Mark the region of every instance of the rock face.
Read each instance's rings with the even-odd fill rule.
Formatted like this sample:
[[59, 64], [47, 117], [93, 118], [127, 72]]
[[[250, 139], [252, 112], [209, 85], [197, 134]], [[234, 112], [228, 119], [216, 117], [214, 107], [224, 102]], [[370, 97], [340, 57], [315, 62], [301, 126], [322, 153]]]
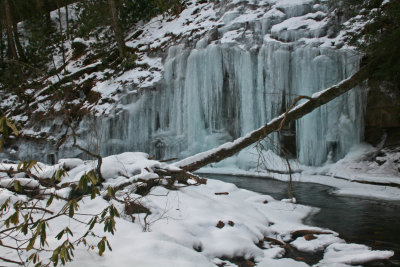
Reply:
[[[117, 115], [103, 120], [102, 150], [105, 155], [132, 150], [146, 151], [160, 158], [182, 157], [211, 148], [217, 145], [231, 140], [259, 127], [287, 109], [298, 95], [311, 95], [348, 77], [359, 69], [359, 56], [350, 50], [336, 48], [343, 45], [336, 31], [336, 19], [330, 15], [326, 7], [312, 0], [294, 1], [282, 0], [256, 1], [223, 1], [192, 6], [193, 12], [187, 19], [189, 25], [196, 25], [196, 16], [205, 10], [214, 10], [208, 18], [210, 23], [200, 38], [183, 38], [181, 43], [170, 47], [164, 63], [163, 78], [150, 89], [138, 91], [130, 87], [124, 101], [124, 110]], [[310, 114], [285, 130], [282, 138], [303, 164], [319, 165], [329, 160], [336, 160], [344, 156], [353, 145], [362, 141], [366, 98], [366, 89], [357, 88]], [[272, 138], [277, 141], [277, 136]]]
[[374, 145], [389, 146], [400, 146], [400, 91], [392, 89], [392, 85], [381, 85], [378, 80], [370, 84], [372, 85], [369, 87], [365, 124], [365, 141], [366, 141]]

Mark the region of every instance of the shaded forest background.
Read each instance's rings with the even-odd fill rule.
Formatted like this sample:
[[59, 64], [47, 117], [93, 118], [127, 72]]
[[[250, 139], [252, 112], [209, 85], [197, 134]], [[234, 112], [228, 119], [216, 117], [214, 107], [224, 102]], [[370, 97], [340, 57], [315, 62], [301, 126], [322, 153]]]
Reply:
[[[179, 14], [183, 8], [183, 4], [178, 0], [87, 0], [83, 1], [73, 0], [1, 0], [0, 17], [0, 83], [1, 89], [14, 92], [23, 98], [24, 90], [28, 88], [38, 89], [43, 86], [36, 78], [50, 76], [63, 71], [63, 69], [56, 69], [52, 62], [55, 55], [62, 55], [65, 64], [66, 43], [78, 37], [87, 39], [92, 37], [96, 38], [97, 44], [93, 51], [97, 57], [103, 57], [107, 66], [118, 66], [124, 58], [131, 58], [131, 65], [134, 60], [134, 51], [130, 51], [124, 44], [124, 34], [128, 29], [132, 29], [137, 22], [147, 20], [161, 13]], [[119, 56], [113, 51], [109, 57], [109, 47], [114, 43], [118, 44], [114, 48], [118, 49]], [[58, 11], [58, 16], [54, 18], [50, 17], [52, 11]], [[80, 47], [75, 47], [78, 51]]]

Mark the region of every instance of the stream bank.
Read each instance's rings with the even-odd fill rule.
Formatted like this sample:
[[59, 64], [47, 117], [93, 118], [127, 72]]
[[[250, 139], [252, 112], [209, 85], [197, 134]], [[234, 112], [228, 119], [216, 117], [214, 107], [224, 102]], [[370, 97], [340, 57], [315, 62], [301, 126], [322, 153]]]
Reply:
[[[372, 263], [368, 266], [400, 266], [400, 229], [399, 225], [400, 217], [400, 201], [393, 201], [355, 196], [341, 196], [334, 194], [335, 188], [324, 185], [309, 183], [294, 182], [292, 192], [298, 203], [319, 208], [320, 211], [306, 218], [304, 222], [306, 224], [330, 229], [339, 233], [341, 237], [349, 243], [355, 243], [364, 244], [374, 249], [381, 250], [392, 250], [396, 253], [389, 261]], [[239, 176], [217, 175], [205, 175], [205, 177], [232, 183], [241, 188], [261, 193], [270, 195], [276, 199], [288, 198], [288, 183], [271, 179]]]

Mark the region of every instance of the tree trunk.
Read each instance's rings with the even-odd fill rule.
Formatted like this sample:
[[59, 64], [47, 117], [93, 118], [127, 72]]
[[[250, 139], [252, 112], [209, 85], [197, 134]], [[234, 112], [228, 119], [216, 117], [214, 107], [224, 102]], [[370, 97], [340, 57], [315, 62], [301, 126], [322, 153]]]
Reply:
[[10, 5], [9, 0], [4, 0], [3, 3], [4, 3], [5, 17], [7, 29], [7, 33], [9, 44], [10, 44], [11, 52], [13, 59], [17, 60], [26, 61], [25, 53], [21, 44], [19, 37], [16, 17], [12, 14]]
[[10, 56], [11, 54], [11, 59], [18, 60], [18, 55], [16, 50], [16, 46], [14, 41], [13, 34], [12, 26], [13, 24], [11, 15], [11, 11], [10, 6], [8, 0], [3, 0], [3, 4], [5, 12], [6, 28], [7, 32], [7, 36], [8, 40], [9, 48], [11, 51]]
[[51, 9], [48, 0], [44, 0], [42, 4], [42, 6], [45, 17], [46, 30], [49, 35], [50, 36], [52, 25], [51, 16], [50, 11], [51, 13]]
[[[62, 54], [63, 64], [64, 67], [66, 64], [66, 60], [64, 44], [64, 37], [62, 23], [61, 12], [59, 0], [56, 1], [57, 5], [58, 17], [59, 22], [60, 40], [60, 46]], [[65, 72], [65, 67], [64, 70]]]
[[35, 0], [37, 10], [40, 12], [42, 12], [43, 8], [43, 5], [41, 0]]
[[[4, 25], [3, 14], [0, 13], [0, 59], [3, 60], [4, 60], [5, 56], [4, 58], [5, 53], [4, 52], [5, 48], [3, 36], [3, 29], [5, 28]], [[1, 3], [0, 6], [1, 8]]]
[[120, 58], [125, 58], [126, 54], [126, 48], [123, 35], [122, 30], [119, 24], [118, 17], [118, 13], [116, 7], [115, 0], [108, 0], [108, 4], [109, 4], [111, 18], [112, 28], [113, 28], [115, 37], [118, 47]]
[[69, 12], [68, 3], [69, 2], [65, 3], [65, 15], [66, 31], [66, 38], [67, 40], [70, 39], [70, 35], [69, 20]]
[[16, 21], [14, 17], [13, 19], [13, 28], [14, 38], [16, 46], [18, 52], [19, 58], [21, 61], [25, 62], [27, 61], [26, 58], [24, 50], [22, 46], [19, 38], [17, 22]]
[[174, 164], [175, 165], [186, 171], [193, 172], [211, 163], [216, 163], [237, 153], [243, 149], [263, 139], [268, 135], [276, 131], [280, 131], [284, 125], [300, 118], [311, 112], [315, 109], [327, 103], [358, 85], [363, 81], [367, 79], [370, 73], [368, 66], [365, 66], [349, 78], [336, 85], [315, 94], [304, 103], [298, 105], [272, 120], [264, 126], [250, 133], [243, 137], [239, 138], [232, 142], [226, 143], [214, 149], [200, 153], [182, 160]]

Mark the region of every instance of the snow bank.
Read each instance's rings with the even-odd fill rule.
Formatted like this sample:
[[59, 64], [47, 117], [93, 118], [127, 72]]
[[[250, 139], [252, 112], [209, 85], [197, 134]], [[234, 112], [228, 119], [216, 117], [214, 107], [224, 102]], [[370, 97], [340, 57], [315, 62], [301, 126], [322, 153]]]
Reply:
[[321, 264], [335, 264], [342, 263], [354, 265], [355, 264], [360, 264], [365, 263], [369, 261], [383, 259], [393, 256], [393, 252], [389, 251], [371, 251], [368, 247], [364, 245], [354, 244], [344, 244], [336, 243], [329, 246], [325, 252], [323, 260], [322, 259]]
[[300, 237], [295, 240], [296, 241], [291, 242], [292, 247], [293, 246], [300, 251], [307, 252], [315, 252], [323, 250], [329, 245], [335, 243], [341, 243], [345, 241], [336, 236], [338, 235], [330, 234], [321, 234], [319, 235], [315, 235], [311, 238], [316, 238], [314, 239], [308, 240], [304, 237]]
[[[339, 263], [348, 264], [364, 262], [373, 259], [383, 259], [391, 257], [394, 253], [387, 251], [372, 251], [363, 245], [347, 244], [334, 233], [317, 235], [315, 239], [306, 241], [303, 236], [292, 241], [292, 232], [299, 230], [330, 231], [316, 227], [312, 227], [302, 224], [303, 219], [315, 210], [314, 208], [273, 199], [272, 197], [241, 189], [232, 184], [209, 179], [206, 184], [195, 186], [188, 186], [177, 184], [178, 190], [170, 190], [161, 186], [154, 187], [148, 195], [143, 196], [135, 194], [132, 186], [117, 192], [116, 196], [120, 198], [127, 197], [148, 208], [151, 214], [140, 213], [132, 215], [136, 220], [124, 212], [125, 205], [112, 200], [109, 202], [100, 197], [93, 200], [86, 196], [81, 203], [77, 220], [88, 221], [90, 217], [83, 215], [97, 213], [113, 202], [121, 214], [117, 221], [115, 236], [107, 234], [113, 250], [101, 257], [94, 252], [79, 246], [76, 248], [74, 261], [67, 266], [214, 266], [231, 258], [238, 257], [254, 260], [258, 266], [309, 266], [304, 263], [283, 257], [285, 249], [264, 239], [266, 237], [290, 244], [300, 250], [312, 252], [326, 248], [321, 264]], [[152, 160], [144, 153], [125, 153], [104, 158], [102, 173], [106, 180], [104, 186], [117, 186], [122, 182], [146, 179], [151, 175], [155, 177], [154, 168], [170, 168], [167, 164]], [[60, 217], [50, 222], [48, 233], [50, 247], [54, 247], [56, 243], [54, 236], [66, 226], [73, 230], [75, 237], [82, 233], [86, 228], [68, 217]], [[67, 159], [60, 162], [78, 165], [69, 171], [67, 177], [63, 178], [62, 183], [78, 181], [79, 177], [96, 165], [96, 161], [86, 161], [78, 164], [78, 160]], [[5, 189], [1, 189], [0, 204], [13, 194]], [[54, 211], [63, 206], [64, 201], [58, 200], [49, 208]], [[68, 191], [68, 187], [54, 192], [65, 196]], [[0, 251], [0, 256], [11, 257], [3, 247]], [[63, 165], [49, 166], [43, 169], [54, 169]], [[94, 229], [103, 235], [101, 225]], [[7, 164], [3, 164], [1, 168], [8, 168]], [[257, 246], [261, 242], [264, 248]]]

